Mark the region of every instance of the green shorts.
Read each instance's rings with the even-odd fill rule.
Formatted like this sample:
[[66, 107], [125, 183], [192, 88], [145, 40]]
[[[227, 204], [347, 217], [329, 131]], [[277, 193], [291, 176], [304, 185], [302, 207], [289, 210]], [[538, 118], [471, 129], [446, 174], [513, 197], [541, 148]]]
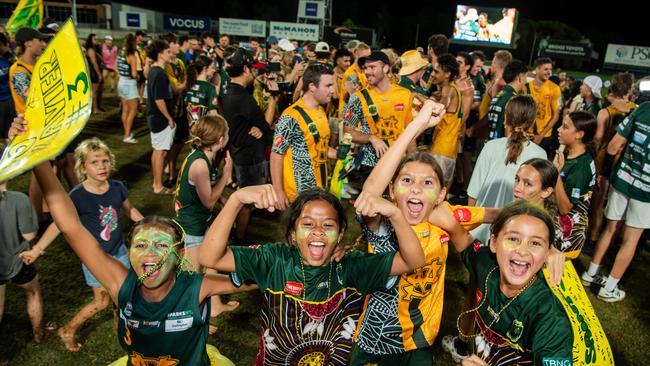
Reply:
[[359, 347], [355, 346], [350, 357], [349, 366], [363, 366], [367, 364], [371, 364], [381, 366], [406, 366], [410, 365], [417, 366], [426, 366], [433, 365], [433, 348], [429, 347], [421, 349], [414, 350], [399, 354], [381, 355], [369, 354]]

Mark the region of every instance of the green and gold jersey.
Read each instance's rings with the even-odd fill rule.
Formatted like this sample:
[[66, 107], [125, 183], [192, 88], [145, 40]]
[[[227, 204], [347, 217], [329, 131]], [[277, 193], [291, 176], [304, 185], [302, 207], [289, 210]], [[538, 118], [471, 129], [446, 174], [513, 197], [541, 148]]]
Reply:
[[517, 92], [509, 85], [505, 85], [501, 91], [491, 100], [487, 116], [488, 120], [488, 127], [489, 131], [488, 138], [490, 140], [500, 138], [505, 136], [504, 132], [505, 122], [505, 109], [508, 102], [511, 98], [517, 95]]
[[463, 109], [461, 93], [458, 87], [454, 83], [450, 84], [451, 92], [456, 94], [457, 102], [457, 107], [455, 111], [447, 110], [447, 111], [443, 120], [436, 125], [432, 140], [431, 151], [432, 153], [444, 156], [452, 159], [456, 158], [458, 153], [459, 135], [463, 126], [462, 125], [462, 111]]
[[[184, 63], [179, 59], [175, 59], [175, 61], [167, 64], [165, 68], [165, 71], [169, 79], [170, 84], [175, 87], [179, 83], [185, 79], [186, 73], [186, 68]], [[174, 95], [173, 107], [172, 116], [176, 118], [183, 117], [185, 113], [183, 93], [179, 93]]]
[[466, 316], [475, 316], [475, 325], [474, 332], [479, 334], [474, 341], [476, 354], [488, 364], [501, 366], [512, 365], [557, 365], [568, 366], [572, 365], [572, 352], [573, 340], [572, 329], [564, 309], [544, 280], [542, 271], [536, 274], [536, 280], [514, 300], [503, 294], [499, 288], [500, 278], [498, 265], [489, 248], [476, 241], [474, 245], [467, 248], [461, 255], [471, 274], [475, 276], [477, 285], [475, 307], [481, 305], [477, 311]]
[[207, 81], [201, 80], [197, 80], [195, 84], [190, 88], [189, 88], [185, 94], [184, 100], [190, 119], [191, 124], [195, 123], [201, 117], [211, 110], [218, 110], [218, 102], [217, 89], [215, 85]]
[[203, 275], [180, 272], [172, 288], [162, 301], [153, 303], [145, 301], [140, 295], [135, 272], [131, 269], [119, 291], [118, 298], [118, 310], [119, 316], [117, 333], [120, 344], [128, 356], [128, 365], [138, 366], [142, 365], [157, 366], [180, 366], [184, 365], [209, 366], [210, 361], [206, 352], [206, 345], [210, 312], [210, 301], [205, 301], [202, 305], [198, 302]]
[[644, 103], [616, 127], [616, 133], [627, 139], [627, 143], [619, 161], [613, 171], [610, 179], [614, 188], [626, 196], [633, 199], [644, 202], [650, 202], [650, 153], [650, 137], [650, 103]]
[[[536, 86], [534, 80], [526, 84], [526, 93], [532, 96], [537, 104], [535, 125], [534, 123], [532, 130], [535, 134], [540, 134], [550, 122], [552, 118], [554, 110], [559, 110], [563, 105], [561, 89], [556, 84], [549, 80], [546, 80], [538, 89]], [[550, 137], [552, 133], [552, 129], [549, 129], [543, 137]]]
[[599, 172], [601, 171], [604, 158], [607, 153], [607, 146], [615, 134], [618, 126], [625, 118], [637, 108], [636, 104], [632, 102], [627, 102], [623, 105], [618, 107], [613, 104], [609, 105], [606, 109], [609, 118], [607, 120], [605, 124], [605, 131], [598, 149], [596, 156], [596, 166]]
[[[593, 158], [586, 153], [572, 159], [567, 159], [560, 174], [560, 176], [563, 182], [565, 191], [573, 206], [566, 215], [559, 215], [558, 221], [562, 231], [562, 235], [559, 248], [561, 251], [566, 252], [568, 257], [577, 257], [586, 240], [588, 225], [588, 214], [592, 193], [594, 189], [596, 181], [596, 167]], [[575, 254], [570, 252], [579, 252]]]
[[[418, 237], [425, 254], [425, 265], [409, 273], [392, 277], [387, 288], [373, 292], [367, 299], [356, 337], [356, 345], [369, 354], [384, 355], [403, 353], [408, 351], [430, 347], [433, 343], [440, 327], [443, 305], [444, 283], [449, 236], [445, 231], [427, 222], [411, 226]], [[382, 219], [378, 232], [374, 232], [362, 223], [362, 231], [368, 242], [368, 251], [375, 254], [392, 253], [398, 250], [397, 239], [392, 226], [388, 220]], [[472, 229], [483, 222], [485, 207], [451, 206], [445, 202], [461, 225], [467, 229]]]
[[277, 243], [253, 247], [231, 247], [234, 257], [236, 271], [230, 276], [237, 287], [246, 281], [256, 283], [263, 295], [260, 336], [260, 349], [255, 365], [346, 365], [353, 345], [353, 338], [362, 306], [364, 295], [371, 291], [384, 288], [388, 282], [394, 253], [378, 255], [356, 252], [349, 253], [338, 263], [331, 262], [321, 267], [315, 267], [304, 264], [296, 247]]
[[194, 182], [189, 181], [189, 171], [192, 164], [197, 160], [203, 159], [208, 166], [209, 177], [211, 185], [214, 186], [217, 182], [217, 170], [209, 160], [203, 151], [199, 149], [195, 149], [190, 152], [184, 161], [180, 169], [175, 191], [174, 206], [176, 213], [176, 219], [188, 235], [199, 236], [203, 236], [208, 228], [210, 220], [212, 216], [212, 211], [204, 206], [199, 197]]

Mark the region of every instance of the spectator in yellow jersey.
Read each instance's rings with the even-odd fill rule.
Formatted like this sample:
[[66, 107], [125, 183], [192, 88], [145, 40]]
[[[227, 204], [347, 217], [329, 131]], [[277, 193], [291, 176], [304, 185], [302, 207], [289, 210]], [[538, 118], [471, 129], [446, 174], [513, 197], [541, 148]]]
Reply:
[[[354, 51], [354, 62], [344, 73], [342, 79], [342, 86], [339, 91], [339, 111], [341, 112], [345, 104], [347, 103], [349, 96], [366, 87], [367, 81], [364, 73], [362, 67], [358, 65], [358, 60], [362, 57], [372, 54], [370, 48], [367, 44], [360, 42]], [[339, 115], [340, 119], [343, 115]]]
[[[407, 89], [392, 83], [389, 78], [390, 68], [390, 62], [388, 57], [383, 51], [373, 51], [370, 56], [359, 58], [358, 65], [363, 67], [369, 86], [351, 95], [342, 112], [343, 116], [344, 131], [351, 134], [353, 141], [362, 145], [359, 154], [361, 154], [360, 171], [362, 178], [366, 178], [388, 148], [401, 134], [405, 127], [412, 119], [412, 93]], [[410, 150], [415, 150], [414, 142]]]
[[320, 64], [313, 64], [308, 67], [303, 76], [302, 97], [283, 112], [275, 128], [270, 163], [270, 167], [273, 186], [277, 199], [276, 208], [282, 210], [302, 192], [312, 188], [326, 188], [328, 175], [327, 163], [328, 157], [334, 158], [336, 154], [334, 150], [330, 151], [330, 129], [327, 117], [324, 110], [321, 106], [330, 102], [334, 88], [334, 78], [332, 72], [327, 66]]
[[556, 84], [549, 80], [553, 69], [553, 61], [549, 58], [542, 57], [536, 60], [535, 65], [535, 79], [530, 82], [526, 85], [525, 92], [533, 97], [537, 104], [537, 115], [535, 124], [532, 130], [534, 134], [534, 142], [546, 150], [549, 159], [553, 157], [554, 153], [555, 142], [552, 137], [553, 128], [559, 119], [562, 102], [561, 90]]
[[454, 56], [450, 54], [444, 54], [439, 57], [437, 63], [434, 67], [433, 82], [439, 88], [440, 92], [438, 96], [442, 104], [446, 106], [446, 114], [444, 118], [436, 127], [432, 141], [431, 150], [436, 160], [442, 169], [443, 173], [442, 183], [448, 188], [450, 187], [455, 167], [458, 150], [458, 136], [461, 131], [462, 107], [461, 91], [453, 82], [459, 74], [459, 66]]

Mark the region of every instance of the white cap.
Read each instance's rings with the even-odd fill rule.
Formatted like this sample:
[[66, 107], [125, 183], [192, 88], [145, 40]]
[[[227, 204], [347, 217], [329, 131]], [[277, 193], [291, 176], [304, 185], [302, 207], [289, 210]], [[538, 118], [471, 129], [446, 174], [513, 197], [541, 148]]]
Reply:
[[601, 89], [603, 85], [603, 83], [600, 77], [594, 75], [586, 76], [582, 83], [586, 85], [591, 89], [593, 95], [597, 98], [602, 98], [601, 93]]
[[113, 40], [113, 37], [111, 35], [107, 35], [103, 38], [106, 40]]
[[318, 42], [315, 47], [315, 52], [329, 52], [330, 50], [329, 46], [326, 42], [320, 41], [322, 42]]
[[287, 52], [294, 51], [295, 49], [295, 47], [288, 39], [284, 38], [282, 39], [280, 39], [278, 43], [279, 48]]

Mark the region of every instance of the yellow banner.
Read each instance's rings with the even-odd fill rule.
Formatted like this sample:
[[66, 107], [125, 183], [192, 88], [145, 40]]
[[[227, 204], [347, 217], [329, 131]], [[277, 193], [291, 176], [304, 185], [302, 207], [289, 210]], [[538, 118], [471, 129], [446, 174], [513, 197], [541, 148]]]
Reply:
[[[557, 286], [549, 286], [560, 301], [566, 312], [572, 327], [574, 341], [573, 348], [573, 365], [614, 365], [614, 360], [608, 340], [589, 300], [579, 277], [571, 261], [566, 260], [561, 284]], [[544, 273], [547, 283], [551, 283], [548, 271], [544, 268]]]
[[86, 65], [72, 20], [68, 20], [48, 45], [34, 67], [26, 104], [25, 118], [28, 122], [28, 131], [24, 135], [15, 137], [5, 151], [0, 161], [0, 182], [9, 179], [33, 167], [43, 161], [51, 159], [58, 155], [83, 129], [91, 113], [91, 86]]

